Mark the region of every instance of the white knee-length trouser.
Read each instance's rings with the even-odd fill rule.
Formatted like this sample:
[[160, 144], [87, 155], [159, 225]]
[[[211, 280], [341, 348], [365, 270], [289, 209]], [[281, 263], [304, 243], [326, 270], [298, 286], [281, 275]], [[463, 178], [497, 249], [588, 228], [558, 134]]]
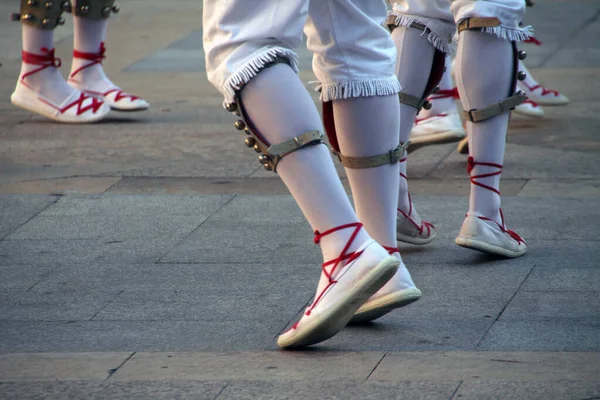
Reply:
[[390, 0], [392, 7], [391, 14], [396, 17], [395, 22], [397, 26], [408, 26], [414, 22], [424, 25], [430, 30], [428, 39], [437, 49], [446, 53], [453, 53], [452, 43], [456, 33], [456, 24], [467, 18], [497, 17], [500, 21], [500, 26], [484, 29], [489, 33], [494, 34], [502, 38], [513, 41], [520, 41], [528, 39], [533, 33], [530, 27], [518, 27], [525, 14], [525, 0]]
[[393, 95], [399, 92], [400, 85], [395, 75], [396, 49], [388, 31], [383, 26], [387, 11], [385, 0], [204, 0], [203, 19], [203, 40], [206, 57], [206, 67], [209, 81], [224, 95], [226, 104], [234, 102], [235, 92], [257, 74], [263, 66], [279, 57], [283, 57], [289, 60], [293, 68], [297, 70], [297, 57], [293, 49], [301, 45], [303, 29], [308, 39], [307, 46], [313, 53], [313, 70], [319, 82], [322, 100], [327, 101], [349, 97]]

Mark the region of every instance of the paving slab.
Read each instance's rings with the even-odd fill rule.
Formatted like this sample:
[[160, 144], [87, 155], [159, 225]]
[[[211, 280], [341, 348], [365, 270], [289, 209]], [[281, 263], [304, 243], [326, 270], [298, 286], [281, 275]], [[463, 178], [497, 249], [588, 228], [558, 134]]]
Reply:
[[499, 321], [521, 321], [550, 320], [555, 321], [566, 320], [575, 323], [573, 324], [590, 321], [600, 321], [600, 299], [597, 292], [552, 292], [546, 291], [540, 292], [537, 291], [533, 292], [523, 292], [517, 293], [500, 317]]
[[565, 380], [554, 382], [512, 382], [500, 381], [481, 380], [475, 381], [462, 382], [454, 398], [464, 400], [567, 400], [598, 399], [600, 392], [600, 382], [591, 382], [571, 381]]
[[120, 180], [120, 177], [72, 177], [70, 178], [63, 178], [43, 180], [37, 180], [21, 182], [10, 182], [0, 183], [0, 194], [44, 194], [63, 195], [73, 193], [98, 194], [104, 192]]
[[565, 291], [570, 292], [595, 292], [600, 291], [600, 270], [596, 268], [585, 269], [566, 266], [565, 267], [543, 268], [535, 268], [524, 283], [521, 291], [536, 291], [559, 292]]
[[11, 300], [12, 306], [0, 312], [0, 320], [3, 324], [7, 321], [75, 321], [90, 320], [99, 312], [109, 304], [120, 292], [116, 290], [108, 288], [91, 292], [74, 291], [68, 292], [56, 292], [44, 290], [37, 290], [34, 288], [27, 292], [13, 295]]
[[41, 195], [0, 195], [0, 238], [3, 238], [32, 218], [45, 208], [57, 200], [55, 196]]
[[235, 382], [228, 385], [217, 399], [222, 400], [247, 399], [258, 399], [271, 400], [280, 399], [333, 400], [342, 398], [353, 400], [372, 399], [370, 400], [391, 399], [440, 400], [449, 400], [459, 382], [420, 382], [414, 381], [389, 384], [381, 382], [314, 382], [281, 381], [276, 383], [270, 382]]
[[46, 278], [47, 278], [54, 266], [50, 265], [0, 265], [0, 292], [7, 294], [21, 293], [30, 290], [36, 285]]
[[124, 363], [131, 354], [121, 353], [101, 352], [103, 353], [42, 353], [0, 354], [0, 381], [42, 381], [65, 380], [105, 380], [110, 376], [111, 372]]
[[17, 352], [94, 352], [117, 351], [234, 351], [257, 350], [276, 350], [275, 337], [292, 315], [281, 315], [281, 322], [274, 325], [269, 325], [259, 321], [242, 323], [194, 321], [98, 321], [76, 322], [71, 321], [53, 322], [19, 321], [2, 321], [2, 339], [0, 343], [0, 353]]
[[182, 215], [130, 215], [126, 219], [118, 215], [101, 215], [84, 216], [76, 215], [74, 216], [38, 216], [16, 230], [8, 236], [8, 240], [98, 240], [109, 241], [142, 240], [156, 239], [162, 237], [178, 237], [183, 238], [199, 226], [207, 218], [202, 216]]
[[54, 400], [74, 399], [99, 400], [111, 399], [136, 400], [158, 399], [163, 400], [181, 400], [185, 399], [196, 400], [215, 400], [228, 383], [172, 381], [160, 382], [101, 382], [79, 381], [57, 381], [55, 382], [3, 382], [0, 386], [0, 397], [6, 400], [31, 400], [35, 399]]
[[140, 215], [149, 216], [165, 214], [176, 216], [185, 215], [207, 218], [222, 207], [232, 199], [232, 195], [198, 196], [190, 196], [146, 195], [142, 197], [137, 196], [105, 194], [100, 196], [68, 196], [62, 198], [50, 207], [46, 208], [40, 215], [45, 216], [103, 216], [116, 215], [121, 216]]
[[575, 321], [568, 319], [550, 319], [546, 320], [536, 320], [496, 321], [478, 346], [477, 350], [488, 351], [492, 350], [513, 351], [545, 351], [568, 352], [600, 352], [600, 324], [597, 320]]
[[110, 380], [162, 380], [175, 379], [198, 380], [259, 380], [276, 381], [281, 379], [296, 380], [310, 380], [333, 381], [341, 379], [365, 381], [383, 357], [385, 353], [375, 352], [354, 352], [350, 353], [332, 352], [276, 352], [228, 353], [148, 353], [138, 352], [112, 376]]
[[600, 355], [596, 353], [553, 353], [519, 352], [401, 352], [399, 353], [388, 353], [378, 365], [376, 370], [370, 375], [369, 381], [435, 380], [448, 381], [460, 380], [465, 381], [478, 380], [533, 381], [549, 381], [572, 380], [597, 382], [600, 371]]

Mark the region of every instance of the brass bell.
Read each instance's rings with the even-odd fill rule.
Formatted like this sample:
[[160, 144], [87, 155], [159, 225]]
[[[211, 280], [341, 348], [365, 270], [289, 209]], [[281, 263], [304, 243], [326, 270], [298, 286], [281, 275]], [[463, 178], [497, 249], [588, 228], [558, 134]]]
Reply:
[[43, 26], [47, 26], [50, 22], [50, 19], [46, 18], [44, 20], [43, 18], [42, 24]]
[[103, 17], [109, 17], [110, 15], [111, 9], [108, 7], [104, 7], [103, 9], [102, 7], [101, 13]]
[[432, 106], [431, 102], [427, 101], [426, 100], [423, 104], [423, 109], [428, 110], [429, 110], [433, 107]]
[[61, 9], [66, 12], [70, 13], [72, 10], [71, 3], [68, 1], [63, 1], [61, 4]]
[[45, 3], [45, 7], [48, 9], [50, 9], [53, 5], [52, 1], [49, 1]]
[[116, 14], [119, 13], [120, 9], [121, 8], [117, 5], [114, 5], [112, 8], [112, 12]]
[[237, 110], [237, 106], [236, 103], [231, 103], [226, 106], [227, 111], [231, 112], [235, 112]]
[[255, 152], [260, 153], [261, 151], [259, 147], [258, 148], [258, 144], [255, 144], [254, 147], [253, 146]]
[[266, 170], [268, 171], [272, 171], [273, 169], [271, 165], [269, 164], [265, 164], [263, 165]]
[[235, 122], [234, 125], [237, 130], [243, 130], [247, 127], [246, 126], [244, 122], [245, 121], [239, 120]]
[[34, 16], [31, 14], [26, 14], [22, 16], [21, 17], [21, 21], [27, 21], [31, 22], [35, 20]]
[[519, 96], [526, 96], [526, 93], [524, 91], [520, 90], [516, 92], [516, 95]]
[[62, 17], [60, 17], [57, 21], [57, 25], [64, 25], [65, 23], [65, 19]]
[[244, 133], [247, 133], [245, 134], [250, 135], [250, 131], [248, 127], [246, 126], [244, 129]]
[[80, 10], [80, 14], [87, 14], [89, 11], [89, 6], [85, 5], [83, 6], [81, 6]]
[[523, 60], [526, 59], [527, 55], [527, 53], [525, 51], [521, 50], [519, 51], [518, 52], [518, 58], [519, 60]]
[[265, 164], [270, 162], [271, 160], [271, 158], [267, 155], [260, 155], [258, 159], [261, 164]]
[[250, 137], [245, 140], [245, 145], [248, 147], [252, 147], [256, 144], [256, 140], [254, 138]]
[[28, 0], [27, 3], [28, 6], [36, 6], [36, 3], [38, 3], [34, 0]]
[[525, 80], [527, 75], [526, 74], [524, 71], [519, 71], [517, 75], [517, 79], [521, 81]]

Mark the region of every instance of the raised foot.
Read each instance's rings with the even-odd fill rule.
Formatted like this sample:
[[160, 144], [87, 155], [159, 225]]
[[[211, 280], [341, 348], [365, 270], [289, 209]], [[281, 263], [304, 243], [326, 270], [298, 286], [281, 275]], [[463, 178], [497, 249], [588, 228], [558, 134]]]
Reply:
[[362, 254], [347, 264], [331, 284], [319, 295], [297, 323], [290, 329], [279, 337], [277, 341], [278, 346], [284, 349], [296, 349], [319, 343], [332, 337], [344, 328], [358, 309], [376, 292], [382, 287], [393, 277], [397, 270], [400, 262], [396, 257], [389, 256], [385, 250], [372, 240], [369, 240], [356, 251]]

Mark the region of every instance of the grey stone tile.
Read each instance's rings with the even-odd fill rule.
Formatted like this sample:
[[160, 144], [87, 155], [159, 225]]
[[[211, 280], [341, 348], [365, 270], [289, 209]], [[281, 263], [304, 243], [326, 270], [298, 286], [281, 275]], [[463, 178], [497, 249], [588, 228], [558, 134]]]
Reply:
[[0, 339], [0, 353], [15, 352], [84, 352], [107, 351], [227, 351], [276, 350], [276, 337], [286, 320], [283, 316], [280, 323], [269, 325], [257, 321], [250, 323], [246, 321], [236, 322], [176, 321], [108, 321], [62, 322], [10, 321], [2, 322], [2, 335]]
[[224, 353], [151, 353], [138, 352], [110, 378], [121, 381], [136, 380], [164, 380], [173, 379], [196, 380], [262, 380], [275, 381], [283, 379], [296, 380], [314, 380], [329, 381], [342, 379], [347, 380], [365, 380], [385, 355], [381, 352], [293, 352], [270, 351], [266, 352]]
[[462, 383], [459, 389], [456, 393], [456, 398], [463, 400], [558, 400], [593, 399], [597, 398], [600, 393], [600, 381], [594, 382], [587, 382], [563, 380], [554, 382], [514, 382], [479, 380], [475, 380]]
[[273, 226], [264, 222], [260, 224], [237, 222], [230, 222], [226, 225], [220, 223], [211, 219], [201, 226], [188, 236], [160, 261], [164, 263], [288, 263], [305, 263], [315, 259], [314, 253], [319, 251], [318, 246], [313, 245], [313, 250], [301, 259], [293, 259], [290, 257], [298, 253], [293, 251], [298, 247], [304, 249], [312, 243], [312, 232], [305, 226], [291, 225]]
[[34, 287], [33, 289], [25, 293], [14, 295], [12, 299], [12, 306], [7, 309], [0, 312], [0, 320], [4, 322], [7, 321], [74, 321], [89, 320], [101, 310], [117, 296], [119, 291], [113, 290], [109, 288], [97, 290], [90, 292], [73, 291], [57, 292], [42, 289], [38, 290]]
[[523, 321], [550, 320], [554, 321], [562, 319], [574, 321], [600, 321], [600, 300], [598, 293], [592, 292], [518, 292], [500, 317], [500, 321]]
[[101, 216], [40, 216], [30, 221], [8, 236], [9, 240], [85, 240], [93, 239], [102, 240], [117, 240], [138, 239], [145, 240], [162, 237], [171, 238], [177, 236], [181, 237], [187, 235], [202, 223], [207, 218], [202, 216], [164, 215], [155, 215], [151, 217], [146, 215], [131, 215], [124, 218], [118, 215], [105, 215]]
[[0, 242], [0, 265], [28, 265], [34, 263], [44, 266], [62, 263], [69, 265], [87, 265], [96, 263], [152, 263], [156, 262], [173, 248], [180, 238], [176, 237], [155, 238], [146, 240], [31, 240], [5, 240]]
[[308, 382], [289, 381], [271, 382], [240, 382], [236, 381], [227, 386], [223, 392], [218, 398], [219, 400], [252, 399], [276, 400], [283, 399], [330, 400], [337, 399], [359, 400], [366, 399], [378, 400], [383, 399], [448, 400], [459, 383], [457, 382], [400, 382], [392, 384], [377, 382], [325, 382], [314, 381]]
[[27, 291], [47, 277], [53, 267], [49, 265], [43, 266], [45, 265], [0, 265], [0, 293], [6, 294], [9, 293], [21, 293]]
[[350, 326], [331, 339], [315, 347], [338, 351], [418, 351], [457, 350], [473, 350], [493, 322], [489, 318], [479, 317], [471, 318], [467, 316], [455, 317], [434, 317], [428, 316], [416, 317], [404, 316], [402, 311], [398, 311], [389, 314], [377, 321], [363, 326]]
[[304, 224], [309, 230], [308, 225], [294, 199], [289, 195], [274, 195], [264, 196], [238, 195], [211, 218], [211, 222], [231, 225], [229, 224], [257, 225], [266, 224], [276, 227], [284, 225], [293, 225]]
[[63, 197], [57, 202], [40, 213], [41, 216], [111, 216], [118, 215], [126, 218], [137, 215], [150, 216], [160, 215], [208, 217], [232, 199], [232, 195], [196, 196], [181, 195], [177, 196], [167, 195], [123, 195], [106, 194], [99, 196], [69, 196]]
[[555, 381], [564, 380], [597, 381], [600, 371], [600, 353], [519, 352], [481, 352], [446, 351], [442, 352], [394, 352], [388, 353], [368, 379], [372, 381], [384, 381], [393, 382], [409, 380], [424, 381], [456, 381], [487, 380], [520, 381]]
[[600, 351], [600, 324], [597, 320], [577, 321], [565, 319], [551, 319], [547, 321], [534, 320], [530, 321], [499, 321], [495, 323], [480, 344], [478, 350], [527, 351], [553, 351], [557, 352]]
[[507, 266], [519, 266], [528, 270], [534, 265], [536, 269], [559, 268], [567, 265], [572, 268], [597, 268], [600, 254], [599, 241], [570, 241], [548, 240], [528, 240], [528, 252], [522, 257], [514, 259], [504, 259], [456, 246], [453, 241], [440, 237], [431, 244], [426, 246], [401, 245], [400, 249], [405, 263], [411, 272], [418, 265], [434, 265], [469, 266], [473, 268], [491, 266], [501, 269]]
[[207, 292], [203, 290], [126, 290], [105, 308], [95, 316], [94, 320], [154, 321], [158, 320], [165, 321], [169, 320], [244, 323], [258, 321], [270, 325], [279, 323], [281, 325], [308, 302], [306, 294], [311, 290], [306, 284], [298, 286], [295, 292], [273, 285], [262, 290], [256, 288], [249, 284], [245, 291], [232, 291], [231, 289], [219, 287]]
[[108, 378], [112, 369], [117, 369], [132, 353], [118, 353], [104, 352], [102, 353], [24, 353], [0, 355], [0, 381], [41, 381], [64, 380], [104, 380]]
[[[568, 262], [566, 267], [542, 268], [535, 268], [525, 282], [521, 290], [526, 291], [569, 291], [573, 292], [586, 291], [600, 291], [600, 270], [593, 268], [571, 268]], [[574, 260], [573, 264], [577, 264], [578, 260]]]
[[156, 399], [167, 400], [181, 400], [185, 399], [196, 400], [214, 400], [227, 384], [225, 383], [178, 381], [148, 382], [109, 382], [69, 381], [58, 381], [54, 382], [4, 382], [0, 386], [0, 397], [6, 400], [59, 400], [70, 399], [103, 400], [107, 399], [138, 400]]
[[56, 197], [45, 195], [12, 195], [2, 194], [0, 197], [0, 239], [1, 239], [33, 217], [46, 207], [56, 201]]
[[213, 294], [222, 292], [230, 294], [237, 293], [266, 293], [272, 290], [276, 293], [281, 290], [304, 292], [307, 284], [312, 289], [317, 283], [321, 271], [319, 266], [298, 264], [279, 265], [274, 263], [252, 264], [241, 266], [237, 264], [159, 264], [147, 263], [132, 265], [127, 262], [110, 264], [99, 263], [62, 265], [54, 269], [44, 281], [38, 285], [37, 290], [70, 291], [87, 291], [109, 286], [113, 290], [162, 291], [177, 290]]

